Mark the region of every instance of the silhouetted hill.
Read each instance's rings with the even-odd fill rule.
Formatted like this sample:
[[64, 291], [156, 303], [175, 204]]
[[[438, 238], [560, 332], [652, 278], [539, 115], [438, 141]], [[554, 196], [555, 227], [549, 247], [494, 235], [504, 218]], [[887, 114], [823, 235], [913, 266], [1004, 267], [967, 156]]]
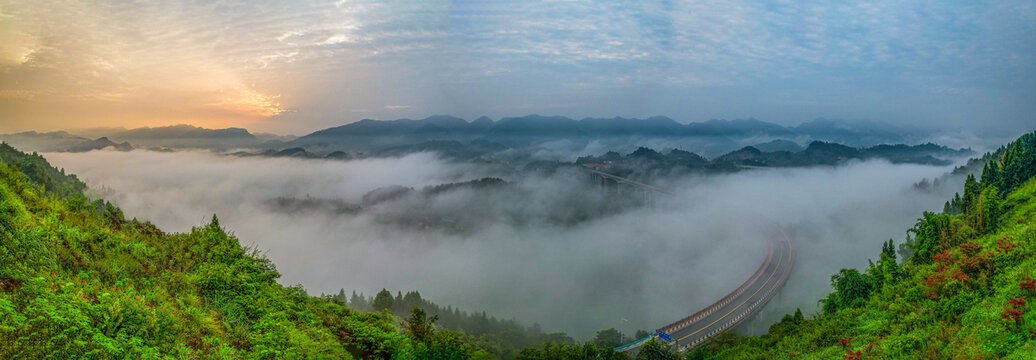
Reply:
[[169, 138], [190, 139], [244, 139], [253, 140], [257, 138], [244, 128], [209, 129], [188, 125], [173, 125], [175, 126], [155, 127], [147, 127], [131, 129], [114, 133], [108, 136], [117, 139], [165, 139]]
[[321, 130], [299, 138], [298, 142], [306, 143], [315, 140], [319, 140], [344, 136], [371, 136], [394, 135], [405, 135], [413, 133], [444, 132], [456, 131], [461, 132], [467, 132], [474, 128], [469, 123], [462, 119], [445, 115], [438, 115], [418, 120], [406, 119], [401, 119], [386, 121], [366, 119], [341, 126]]
[[754, 145], [752, 146], [763, 152], [772, 152], [779, 151], [798, 152], [804, 149], [797, 143], [792, 141], [780, 139], [776, 139], [771, 141]]
[[99, 150], [109, 148], [121, 151], [128, 151], [133, 150], [133, 146], [128, 142], [117, 143], [105, 137], [103, 137], [96, 139], [82, 142], [69, 146], [66, 151], [71, 152], [84, 152], [94, 150]]
[[744, 147], [709, 160], [691, 152], [674, 149], [665, 154], [642, 146], [625, 157], [612, 150], [600, 156], [582, 156], [575, 161], [576, 165], [599, 164], [606, 166], [600, 170], [618, 175], [627, 176], [645, 180], [656, 175], [676, 174], [690, 172], [717, 172], [736, 171], [744, 168], [767, 167], [787, 167], [829, 165], [834, 165], [851, 160], [882, 159], [895, 163], [907, 163], [931, 165], [948, 165], [955, 159], [975, 154], [969, 149], [956, 150], [930, 143], [912, 146], [904, 145], [883, 145], [860, 149], [836, 143], [816, 141], [800, 152], [780, 151], [764, 152], [753, 146]]
[[617, 117], [605, 119], [597, 118], [585, 118], [576, 123], [581, 132], [586, 134], [607, 135], [637, 135], [670, 136], [681, 134], [686, 130], [685, 126], [667, 117], [661, 116], [657, 116], [642, 120]]
[[[438, 115], [416, 120], [411, 119], [381, 120], [365, 119], [352, 123], [317, 131], [279, 146], [321, 147], [329, 151], [340, 150], [371, 151], [435, 140], [455, 140], [465, 142], [480, 138], [485, 138], [514, 147], [522, 147], [559, 139], [571, 139], [582, 141], [611, 138], [661, 138], [672, 139], [691, 138], [700, 145], [695, 149], [704, 150], [738, 139], [792, 138], [801, 141], [811, 140], [832, 141], [852, 146], [862, 147], [885, 143], [902, 143], [918, 141], [929, 134], [918, 129], [906, 128], [875, 122], [821, 119], [810, 121], [794, 127], [788, 127], [752, 118], [746, 119], [724, 120], [719, 119], [685, 124], [664, 116], [656, 116], [645, 119], [616, 117], [610, 118], [585, 118], [577, 120], [567, 117], [533, 114], [519, 117], [505, 117], [496, 122], [484, 115], [471, 122], [449, 115]], [[802, 147], [791, 141], [775, 140], [758, 146], [764, 152], [781, 151], [799, 152]]]
[[905, 126], [899, 126], [881, 122], [860, 120], [850, 121], [831, 119], [817, 119], [806, 122], [794, 127], [789, 128], [793, 133], [817, 140], [833, 141], [854, 146], [868, 146], [885, 143], [902, 143], [910, 140], [919, 141], [926, 137], [931, 131]]
[[110, 147], [118, 150], [125, 151], [132, 150], [133, 146], [127, 142], [117, 143], [106, 137], [102, 137], [92, 140], [88, 138], [71, 134], [67, 132], [63, 131], [40, 133], [34, 131], [11, 134], [4, 134], [0, 135], [0, 139], [20, 149], [24, 149], [28, 151], [45, 152], [82, 152], [102, 149]]
[[293, 140], [294, 136], [282, 136], [271, 134], [262, 134], [256, 135], [243, 128], [210, 129], [187, 125], [175, 125], [159, 127], [146, 127], [130, 129], [120, 128], [98, 128], [73, 130], [72, 134], [91, 137], [103, 137], [120, 144], [126, 142], [144, 148], [151, 148], [155, 147], [176, 149], [195, 148], [221, 150], [244, 148], [281, 147], [284, 141]]
[[528, 136], [532, 135], [541, 136], [577, 136], [583, 134], [576, 121], [570, 118], [559, 116], [543, 116], [535, 114], [522, 117], [509, 117], [501, 119], [494, 127], [490, 129], [490, 134], [498, 136]]
[[691, 123], [686, 125], [688, 135], [706, 136], [735, 135], [759, 135], [764, 134], [777, 136], [790, 134], [789, 130], [783, 126], [751, 118], [752, 119], [720, 120], [711, 120], [701, 123]]

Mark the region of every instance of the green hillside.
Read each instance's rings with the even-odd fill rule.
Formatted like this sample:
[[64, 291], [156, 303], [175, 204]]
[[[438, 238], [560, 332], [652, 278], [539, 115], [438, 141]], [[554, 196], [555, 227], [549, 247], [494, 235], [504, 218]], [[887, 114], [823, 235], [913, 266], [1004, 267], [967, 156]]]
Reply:
[[[732, 333], [724, 333], [702, 346], [686, 353], [673, 353], [653, 340], [642, 347], [638, 359], [1036, 359], [1036, 249], [1036, 178], [1036, 133], [1030, 133], [984, 157], [988, 161], [979, 180], [968, 176], [963, 192], [948, 202], [944, 213], [925, 212], [908, 232], [905, 244], [897, 247], [891, 239], [882, 246], [876, 260], [864, 272], [846, 268], [831, 277], [833, 292], [819, 302], [823, 312], [805, 317], [800, 310], [786, 316], [761, 337], [740, 337]], [[599, 349], [588, 343], [581, 346], [550, 344], [523, 351], [517, 358], [533, 360], [577, 359], [623, 359], [627, 355]]]
[[[434, 327], [435, 319], [416, 309], [404, 322], [384, 312], [364, 312], [346, 308], [343, 297], [310, 297], [303, 288], [278, 285], [275, 265], [225, 232], [216, 218], [186, 234], [166, 234], [149, 223], [125, 219], [118, 207], [82, 196], [83, 182], [50, 166], [41, 156], [21, 153], [4, 144], [0, 146], [0, 358], [188, 359], [201, 358], [232, 359], [356, 358], [431, 359], [485, 358], [492, 355], [469, 344], [487, 341]], [[725, 334], [687, 354], [672, 354], [655, 341], [645, 345], [638, 358], [659, 359], [1036, 359], [1036, 230], [1036, 133], [1031, 133], [989, 155], [981, 177], [968, 177], [962, 192], [949, 201], [943, 213], [923, 213], [900, 246], [888, 240], [867, 270], [844, 269], [832, 277], [833, 292], [820, 301], [822, 312], [804, 317], [800, 311], [771, 326], [769, 333], [755, 338]], [[581, 345], [551, 343], [516, 354], [519, 359], [622, 359], [628, 356], [611, 350], [612, 343], [595, 340]]]
[[1036, 133], [1031, 133], [993, 153], [979, 180], [969, 176], [963, 191], [950, 204], [948, 213], [925, 213], [908, 232], [906, 244], [897, 250], [889, 240], [870, 268], [863, 272], [847, 268], [832, 277], [834, 292], [821, 301], [823, 312], [808, 319], [801, 316], [787, 316], [764, 336], [739, 338], [728, 334], [690, 354], [690, 358], [723, 359], [1036, 359], [1036, 227], [1036, 178]]
[[328, 358], [458, 359], [481, 357], [485, 354], [460, 341], [458, 333], [434, 330], [420, 312], [400, 323], [388, 314], [353, 311], [331, 297], [312, 297], [302, 287], [284, 287], [275, 281], [279, 276], [273, 264], [252, 249], [242, 247], [236, 238], [225, 232], [214, 215], [211, 222], [184, 234], [165, 234], [150, 223], [126, 219], [112, 204], [88, 201], [80, 192], [86, 187], [74, 177], [50, 167], [41, 156], [23, 154], [4, 144], [0, 146], [0, 358], [5, 359], [267, 359]]

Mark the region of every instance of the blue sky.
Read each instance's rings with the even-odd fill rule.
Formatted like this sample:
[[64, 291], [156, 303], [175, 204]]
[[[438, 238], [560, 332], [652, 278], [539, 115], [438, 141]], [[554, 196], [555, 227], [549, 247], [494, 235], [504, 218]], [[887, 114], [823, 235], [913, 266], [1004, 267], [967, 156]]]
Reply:
[[830, 1], [735, 1], [713, 2], [679, 1], [226, 1], [206, 2], [142, 1], [40, 1], [0, 0], [0, 116], [6, 129], [152, 125], [189, 122], [205, 126], [239, 126], [265, 131], [301, 133], [366, 118], [422, 117], [434, 114], [502, 117], [532, 113], [598, 117], [667, 115], [682, 122], [752, 117], [791, 125], [820, 117], [874, 120], [923, 126], [1020, 131], [1033, 129], [1036, 92], [1036, 5], [1031, 1], [972, 2], [968, 1]]

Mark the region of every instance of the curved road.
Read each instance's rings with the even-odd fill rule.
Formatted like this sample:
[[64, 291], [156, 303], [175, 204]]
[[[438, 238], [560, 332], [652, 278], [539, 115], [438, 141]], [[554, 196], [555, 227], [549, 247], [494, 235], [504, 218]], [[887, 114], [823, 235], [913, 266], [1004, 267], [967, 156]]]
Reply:
[[770, 254], [756, 273], [738, 289], [712, 306], [674, 325], [661, 329], [671, 336], [678, 351], [684, 351], [702, 344], [718, 334], [739, 324], [758, 312], [766, 302], [770, 300], [783, 285], [789, 275], [794, 262], [794, 248], [790, 242], [785, 238], [771, 242]]
[[[682, 352], [703, 344], [713, 337], [741, 323], [755, 315], [776, 293], [785, 283], [794, 263], [794, 246], [780, 227], [775, 226], [780, 234], [780, 239], [771, 241], [767, 257], [755, 273], [739, 287], [712, 305], [698, 312], [658, 329], [671, 337], [670, 346]], [[622, 183], [665, 194], [671, 194], [662, 189], [591, 169], [587, 169], [594, 173]], [[616, 349], [620, 351], [637, 352], [646, 341], [656, 336], [652, 335]]]

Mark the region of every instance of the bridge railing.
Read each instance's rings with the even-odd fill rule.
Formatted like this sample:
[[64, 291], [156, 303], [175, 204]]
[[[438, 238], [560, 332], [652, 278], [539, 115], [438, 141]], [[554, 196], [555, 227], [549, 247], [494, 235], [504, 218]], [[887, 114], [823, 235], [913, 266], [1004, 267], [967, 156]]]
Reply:
[[[769, 246], [768, 253], [764, 262], [754, 274], [737, 289], [733, 291], [725, 297], [712, 305], [696, 313], [661, 328], [656, 329], [654, 333], [661, 331], [668, 333], [682, 329], [693, 324], [702, 318], [711, 314], [721, 307], [726, 305], [734, 298], [741, 295], [747, 288], [753, 284], [770, 264], [772, 260], [774, 252], [774, 246], [772, 241]], [[614, 349], [620, 351], [636, 347], [653, 336], [649, 336]]]
[[686, 346], [676, 349], [681, 352], [689, 350], [702, 344], [716, 335], [719, 334], [736, 325], [742, 320], [750, 316], [763, 305], [769, 301], [772, 297], [774, 292], [781, 287], [790, 274], [794, 260], [794, 247], [792, 243], [786, 239], [789, 251], [789, 266], [786, 268], [778, 282], [772, 287], [767, 292], [760, 300], [752, 305], [733, 319], [727, 322], [724, 327], [713, 331], [697, 339]]
[[[691, 325], [722, 307], [741, 294], [756, 281], [771, 263], [774, 251], [774, 242], [771, 241], [766, 259], [753, 276], [746, 281], [738, 288], [706, 309], [656, 330], [655, 334], [659, 331], [668, 332], [677, 331]], [[761, 300], [753, 304], [746, 310], [727, 322], [723, 328], [713, 331], [698, 339], [691, 344], [678, 350], [683, 351], [699, 345], [715, 335], [722, 332], [735, 325], [758, 309], [763, 304], [768, 302], [773, 293], [783, 285], [790, 273], [794, 258], [794, 248], [786, 233], [781, 229], [782, 234], [789, 250], [789, 265], [779, 280], [764, 296]], [[624, 178], [591, 168], [585, 168], [591, 173], [614, 180], [614, 181], [631, 185], [647, 190], [664, 194], [672, 194], [670, 191], [650, 185]], [[655, 335], [646, 337], [614, 349], [620, 351], [630, 350], [637, 347]]]
[[740, 295], [750, 286], [754, 283], [769, 265], [772, 261], [774, 250], [774, 246], [771, 241], [767, 256], [764, 262], [754, 274], [738, 288], [733, 291], [725, 297], [707, 308], [689, 316], [672, 323], [655, 331], [672, 332], [686, 327], [692, 324], [730, 302], [734, 298]]

